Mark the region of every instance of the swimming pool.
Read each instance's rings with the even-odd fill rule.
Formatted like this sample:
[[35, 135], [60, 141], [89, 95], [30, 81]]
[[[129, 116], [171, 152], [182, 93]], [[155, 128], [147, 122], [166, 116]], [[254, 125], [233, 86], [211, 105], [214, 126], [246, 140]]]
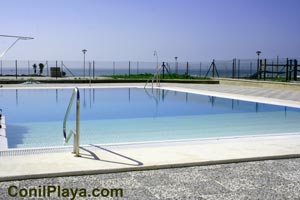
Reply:
[[[300, 109], [296, 108], [236, 100], [167, 90], [135, 88], [80, 88], [81, 100], [81, 129], [80, 144], [126, 143], [133, 142], [208, 138], [287, 133], [297, 133], [300, 129]], [[62, 123], [73, 89], [0, 89], [0, 107], [6, 117], [6, 129], [9, 148], [43, 147], [50, 146], [63, 146]], [[70, 114], [68, 129], [75, 128], [75, 109], [73, 108]]]

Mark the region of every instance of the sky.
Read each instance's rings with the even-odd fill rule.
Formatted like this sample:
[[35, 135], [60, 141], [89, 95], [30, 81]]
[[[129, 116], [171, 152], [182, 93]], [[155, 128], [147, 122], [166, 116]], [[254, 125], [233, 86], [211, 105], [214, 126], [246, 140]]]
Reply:
[[[264, 58], [287, 57], [300, 57], [300, 14], [298, 10], [300, 6], [300, 0], [0, 0], [1, 11], [0, 16], [1, 21], [0, 35], [17, 35], [34, 37], [33, 40], [20, 41], [1, 59], [6, 60], [83, 60], [82, 49], [87, 49], [86, 60], [109, 61], [152, 61], [156, 60], [153, 54], [155, 49], [158, 53], [159, 61], [174, 61], [174, 57], [178, 56], [178, 61], [208, 61], [212, 59], [223, 60], [230, 60], [234, 58], [257, 58], [256, 51], [260, 50]], [[15, 40], [10, 38], [0, 37], [0, 54]]]

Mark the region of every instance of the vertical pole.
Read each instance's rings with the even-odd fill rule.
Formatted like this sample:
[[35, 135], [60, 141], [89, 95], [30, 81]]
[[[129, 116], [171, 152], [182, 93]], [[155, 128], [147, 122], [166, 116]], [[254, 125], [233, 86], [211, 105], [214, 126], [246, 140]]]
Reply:
[[164, 79], [165, 69], [165, 64], [164, 61], [162, 65], [163, 71], [163, 77]]
[[83, 75], [85, 79], [85, 52], [84, 54], [84, 68]]
[[296, 58], [294, 61], [294, 81], [297, 81], [297, 73], [298, 69], [297, 71], [298, 66]]
[[235, 66], [235, 59], [233, 59], [232, 64], [232, 79], [236, 78], [235, 77], [235, 68], [234, 70]]
[[15, 73], [16, 80], [17, 78], [17, 60], [15, 60], [15, 64], [16, 72], [15, 71], [16, 75]]
[[236, 77], [236, 58], [234, 58], [232, 62], [232, 78], [235, 79]]
[[95, 61], [93, 59], [93, 79], [95, 79]]
[[240, 79], [240, 59], [238, 59], [238, 79]]
[[286, 64], [286, 81], [288, 81], [288, 71], [289, 63], [289, 59], [287, 57]]
[[2, 63], [3, 65], [2, 60], [0, 60], [1, 66], [1, 77], [3, 75], [2, 68]]
[[62, 60], [61, 63], [61, 71], [63, 77], [63, 67], [64, 65]]
[[139, 74], [139, 62], [137, 60], [137, 74]]
[[276, 78], [278, 78], [279, 74], [279, 56], [277, 56], [277, 60], [276, 71]]
[[113, 75], [115, 75], [115, 61], [113, 61]]
[[47, 76], [49, 76], [49, 72], [48, 61], [46, 61], [46, 64], [47, 68], [46, 66], [47, 72]]
[[130, 62], [129, 60], [128, 69], [128, 76], [130, 76]]
[[292, 72], [293, 60], [292, 59], [288, 62], [290, 62], [289, 65], [289, 80], [292, 80]]
[[189, 73], [189, 63], [187, 61], [186, 70], [186, 74], [188, 77]]
[[214, 60], [213, 58], [212, 67], [212, 76], [215, 77], [215, 65]]
[[89, 86], [91, 86], [91, 62], [89, 62]]
[[75, 149], [74, 148], [75, 152], [75, 156], [80, 156], [79, 153], [79, 148], [80, 142], [79, 144], [80, 134], [80, 96], [78, 88], [77, 87], [76, 94], [77, 92], [76, 97], [77, 97], [76, 106], [76, 134], [74, 139], [75, 143], [74, 145]]
[[200, 61], [200, 68], [199, 73], [199, 77], [201, 77], [201, 71], [202, 63]]
[[266, 61], [266, 57], [264, 60], [264, 72], [263, 79], [266, 80], [266, 65], [267, 67]]
[[259, 60], [260, 76], [260, 80], [262, 77], [262, 59]]
[[252, 74], [252, 62], [250, 62], [250, 77]]
[[89, 77], [91, 77], [91, 62], [89, 62]]
[[28, 61], [27, 65], [28, 63], [28, 75], [30, 75], [30, 61]]
[[56, 79], [57, 81], [58, 71], [58, 61], [56, 59], [56, 68], [55, 73], [56, 71], [55, 75], [56, 73]]
[[259, 62], [260, 62], [258, 57], [257, 62], [257, 79], [260, 79], [260, 71]]

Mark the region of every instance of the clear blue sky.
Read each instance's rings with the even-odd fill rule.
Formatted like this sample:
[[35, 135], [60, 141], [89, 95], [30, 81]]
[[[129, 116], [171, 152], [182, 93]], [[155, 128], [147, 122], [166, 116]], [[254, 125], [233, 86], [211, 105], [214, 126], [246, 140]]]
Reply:
[[[154, 61], [153, 51], [157, 49], [160, 60], [174, 61], [174, 56], [179, 56], [179, 61], [200, 61], [212, 59], [256, 58], [255, 50], [262, 50], [262, 57], [300, 57], [300, 14], [299, 10], [300, 0], [23, 0], [0, 0], [1, 10], [0, 14], [1, 22], [0, 34], [33, 36], [35, 40], [20, 41], [7, 53], [3, 59], [82, 60], [82, 49], [87, 49], [87, 59], [92, 59], [102, 61], [114, 60], [119, 61], [131, 60]], [[13, 41], [11, 40], [0, 38], [0, 53]]]

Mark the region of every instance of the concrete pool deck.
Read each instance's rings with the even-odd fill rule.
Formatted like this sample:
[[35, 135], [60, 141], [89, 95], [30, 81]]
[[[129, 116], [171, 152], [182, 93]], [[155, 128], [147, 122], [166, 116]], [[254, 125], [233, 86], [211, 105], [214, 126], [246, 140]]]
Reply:
[[116, 146], [95, 145], [93, 148], [85, 147], [81, 150], [81, 157], [75, 157], [69, 152], [21, 154], [22, 155], [4, 156], [0, 157], [1, 168], [0, 173], [0, 181], [15, 180], [33, 178], [63, 176], [93, 174], [119, 172], [152, 169], [193, 166], [248, 161], [287, 158], [291, 158], [300, 157], [300, 135], [261, 137], [200, 141], [159, 143], [155, 144], [147, 144]]
[[[203, 140], [196, 140], [156, 143], [151, 143], [124, 145], [98, 145], [81, 149], [82, 157], [75, 157], [69, 152], [35, 153], [0, 157], [0, 181], [43, 177], [90, 174], [114, 172], [137, 170], [199, 165], [236, 162], [255, 160], [287, 158], [300, 157], [300, 133], [298, 134], [235, 138]], [[174, 84], [162, 84], [163, 88], [198, 93], [226, 97], [235, 97], [239, 99], [273, 103], [280, 105], [287, 105], [295, 107], [299, 107], [300, 103], [300, 91], [235, 86], [221, 85]], [[98, 84], [97, 87], [108, 86], [118, 86], [121, 84]], [[140, 87], [144, 84], [122, 84], [122, 86], [135, 86]], [[53, 84], [49, 85], [35, 85], [30, 87], [43, 87], [48, 86], [53, 87]], [[19, 88], [19, 85], [15, 86], [11, 85], [3, 88]], [[59, 84], [55, 87], [62, 87], [66, 85]], [[87, 85], [78, 85], [81, 86], [89, 86]]]

